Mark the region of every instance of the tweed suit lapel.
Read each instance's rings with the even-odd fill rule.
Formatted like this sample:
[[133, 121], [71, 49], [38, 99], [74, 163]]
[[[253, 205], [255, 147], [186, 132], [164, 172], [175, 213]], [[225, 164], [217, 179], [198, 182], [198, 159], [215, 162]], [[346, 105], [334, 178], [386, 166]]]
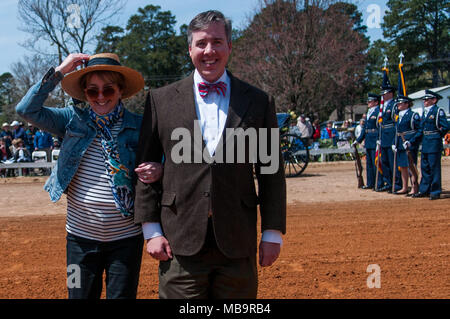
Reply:
[[[194, 72], [192, 72], [185, 80], [181, 81], [179, 86], [175, 88], [177, 93], [174, 97], [174, 105], [180, 106], [174, 115], [182, 118], [183, 127], [188, 129], [191, 137], [193, 137], [193, 143], [194, 152], [201, 152], [204, 154], [197, 154], [197, 156], [204, 156], [207, 160], [211, 161], [211, 158], [208, 152], [202, 152], [206, 149], [206, 145], [202, 135], [201, 128], [196, 109], [193, 86], [194, 82], [193, 78]], [[195, 136], [195, 134], [199, 134], [199, 136]]]
[[227, 119], [225, 124], [225, 128], [235, 128], [239, 126], [246, 113], [250, 103], [250, 100], [246, 94], [248, 86], [237, 79], [229, 72], [227, 71], [230, 78], [231, 86], [231, 90], [230, 103], [228, 111]]
[[231, 74], [231, 72], [227, 71], [230, 78], [231, 88], [230, 104], [229, 107], [227, 117], [225, 124], [215, 155], [219, 153], [221, 157], [222, 155], [224, 143], [226, 145], [227, 141], [233, 133], [231, 132], [227, 132], [227, 128], [235, 128], [239, 127], [248, 109], [250, 104], [250, 100], [247, 93], [248, 89], [248, 85], [240, 81]]
[[193, 73], [183, 80], [179, 82], [179, 85], [175, 87], [176, 93], [173, 97], [171, 104], [175, 105], [178, 107], [172, 111], [175, 113], [173, 115], [178, 117], [182, 119], [183, 126], [189, 129], [190, 131], [193, 130], [193, 121], [198, 120], [195, 108], [195, 103], [193, 89]]
[[[200, 150], [203, 152], [203, 158], [208, 162], [212, 162], [213, 160], [207, 151], [206, 144], [201, 133], [201, 129], [196, 110], [194, 93], [193, 88], [194, 83], [193, 76], [193, 72], [185, 80], [180, 82], [180, 85], [176, 87], [177, 94], [174, 98], [174, 105], [179, 105], [182, 107], [176, 110], [176, 111], [182, 119], [183, 127], [187, 127], [192, 137], [195, 133], [200, 134], [200, 138], [194, 138], [194, 143], [195, 151]], [[248, 89], [248, 85], [238, 80], [228, 71], [227, 72], [230, 77], [231, 89], [230, 103], [229, 105], [227, 117], [223, 131], [214, 156], [221, 153], [224, 144], [232, 133], [230, 132], [226, 137], [227, 128], [237, 128], [241, 123], [250, 105], [250, 100], [247, 93]]]

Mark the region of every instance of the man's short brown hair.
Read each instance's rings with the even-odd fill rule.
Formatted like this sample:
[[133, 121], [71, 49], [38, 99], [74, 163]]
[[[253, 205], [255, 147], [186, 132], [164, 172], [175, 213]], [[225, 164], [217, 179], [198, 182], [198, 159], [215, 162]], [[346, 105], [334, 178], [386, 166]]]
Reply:
[[187, 30], [188, 44], [191, 45], [192, 41], [192, 32], [198, 31], [206, 29], [210, 24], [215, 23], [223, 23], [225, 28], [225, 32], [227, 37], [227, 42], [229, 43], [231, 42], [232, 28], [231, 20], [227, 19], [220, 11], [214, 10], [210, 10], [201, 13], [196, 16], [190, 23]]

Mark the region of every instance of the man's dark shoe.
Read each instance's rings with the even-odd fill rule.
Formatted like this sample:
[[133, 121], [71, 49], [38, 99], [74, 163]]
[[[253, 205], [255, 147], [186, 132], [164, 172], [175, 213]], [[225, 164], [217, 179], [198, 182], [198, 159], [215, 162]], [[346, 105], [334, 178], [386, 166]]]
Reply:
[[419, 192], [417, 193], [412, 195], [411, 197], [416, 198], [420, 198], [428, 196], [428, 194]]
[[435, 200], [440, 199], [440, 195], [430, 195], [430, 200]]
[[371, 189], [374, 187], [372, 186], [368, 186], [364, 185], [366, 186], [362, 186], [362, 189]]

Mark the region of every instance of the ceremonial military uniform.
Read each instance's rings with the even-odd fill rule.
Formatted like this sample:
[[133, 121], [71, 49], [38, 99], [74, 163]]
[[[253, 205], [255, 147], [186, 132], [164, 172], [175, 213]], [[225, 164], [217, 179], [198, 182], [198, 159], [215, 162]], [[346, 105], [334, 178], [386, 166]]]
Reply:
[[[419, 197], [430, 196], [430, 199], [439, 199], [442, 190], [441, 183], [441, 159], [443, 147], [442, 139], [448, 131], [449, 127], [446, 115], [443, 109], [434, 104], [430, 107], [425, 107], [425, 109], [421, 119], [420, 131], [423, 135], [422, 149], [421, 152], [421, 170], [422, 176], [419, 188], [419, 193], [413, 197]], [[441, 95], [426, 89], [424, 99], [436, 98], [438, 100], [442, 98]]]
[[[395, 117], [395, 108], [394, 110], [395, 101], [392, 99], [385, 104], [385, 105], [380, 116], [382, 120], [380, 124], [381, 126], [381, 165], [383, 174], [383, 179], [385, 186], [379, 190], [391, 192], [392, 188], [392, 182], [394, 166], [394, 155], [391, 146], [395, 144], [395, 125], [394, 121]], [[396, 185], [395, 189], [397, 190], [401, 188], [401, 179], [399, 178], [399, 174], [396, 174]]]
[[397, 166], [402, 167], [409, 167], [409, 163], [405, 148], [404, 147], [404, 142], [401, 135], [403, 135], [405, 141], [408, 141], [409, 143], [408, 149], [412, 155], [415, 163], [417, 166], [417, 159], [418, 149], [420, 144], [421, 138], [421, 134], [419, 130], [421, 121], [420, 119], [420, 115], [409, 108], [407, 110], [396, 112], [399, 117], [396, 123], [397, 141]]
[[[366, 170], [367, 182], [366, 186], [363, 186], [364, 189], [371, 189], [375, 187], [376, 173], [375, 158], [376, 148], [378, 137], [379, 130], [378, 129], [377, 120], [380, 110], [379, 104], [369, 109], [367, 113], [367, 117], [363, 129], [361, 133], [355, 141], [360, 144], [365, 140], [366, 158]], [[368, 95], [368, 101], [373, 100], [377, 100], [379, 103], [380, 96], [376, 94], [370, 93]], [[382, 188], [383, 184], [382, 178], [378, 178], [378, 188]]]
[[[398, 195], [407, 194], [408, 197], [418, 193], [417, 153], [420, 142], [421, 133], [419, 132], [420, 124], [420, 116], [411, 110], [412, 100], [408, 97], [403, 95], [399, 95], [396, 100], [396, 113], [395, 118], [396, 138], [395, 143], [392, 147], [396, 156], [396, 166], [400, 170], [402, 183], [402, 188], [394, 193]], [[408, 188], [409, 178], [411, 179], [412, 186], [410, 194], [408, 192]], [[411, 159], [408, 158], [408, 152]]]

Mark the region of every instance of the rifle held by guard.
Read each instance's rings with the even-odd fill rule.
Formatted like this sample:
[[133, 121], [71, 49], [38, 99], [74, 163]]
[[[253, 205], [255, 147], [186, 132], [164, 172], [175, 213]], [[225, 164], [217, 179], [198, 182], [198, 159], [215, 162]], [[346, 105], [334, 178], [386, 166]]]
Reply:
[[356, 174], [358, 181], [358, 188], [362, 188], [364, 185], [364, 181], [362, 176], [362, 172], [363, 170], [359, 153], [357, 148], [355, 144], [354, 146], [355, 164]]

